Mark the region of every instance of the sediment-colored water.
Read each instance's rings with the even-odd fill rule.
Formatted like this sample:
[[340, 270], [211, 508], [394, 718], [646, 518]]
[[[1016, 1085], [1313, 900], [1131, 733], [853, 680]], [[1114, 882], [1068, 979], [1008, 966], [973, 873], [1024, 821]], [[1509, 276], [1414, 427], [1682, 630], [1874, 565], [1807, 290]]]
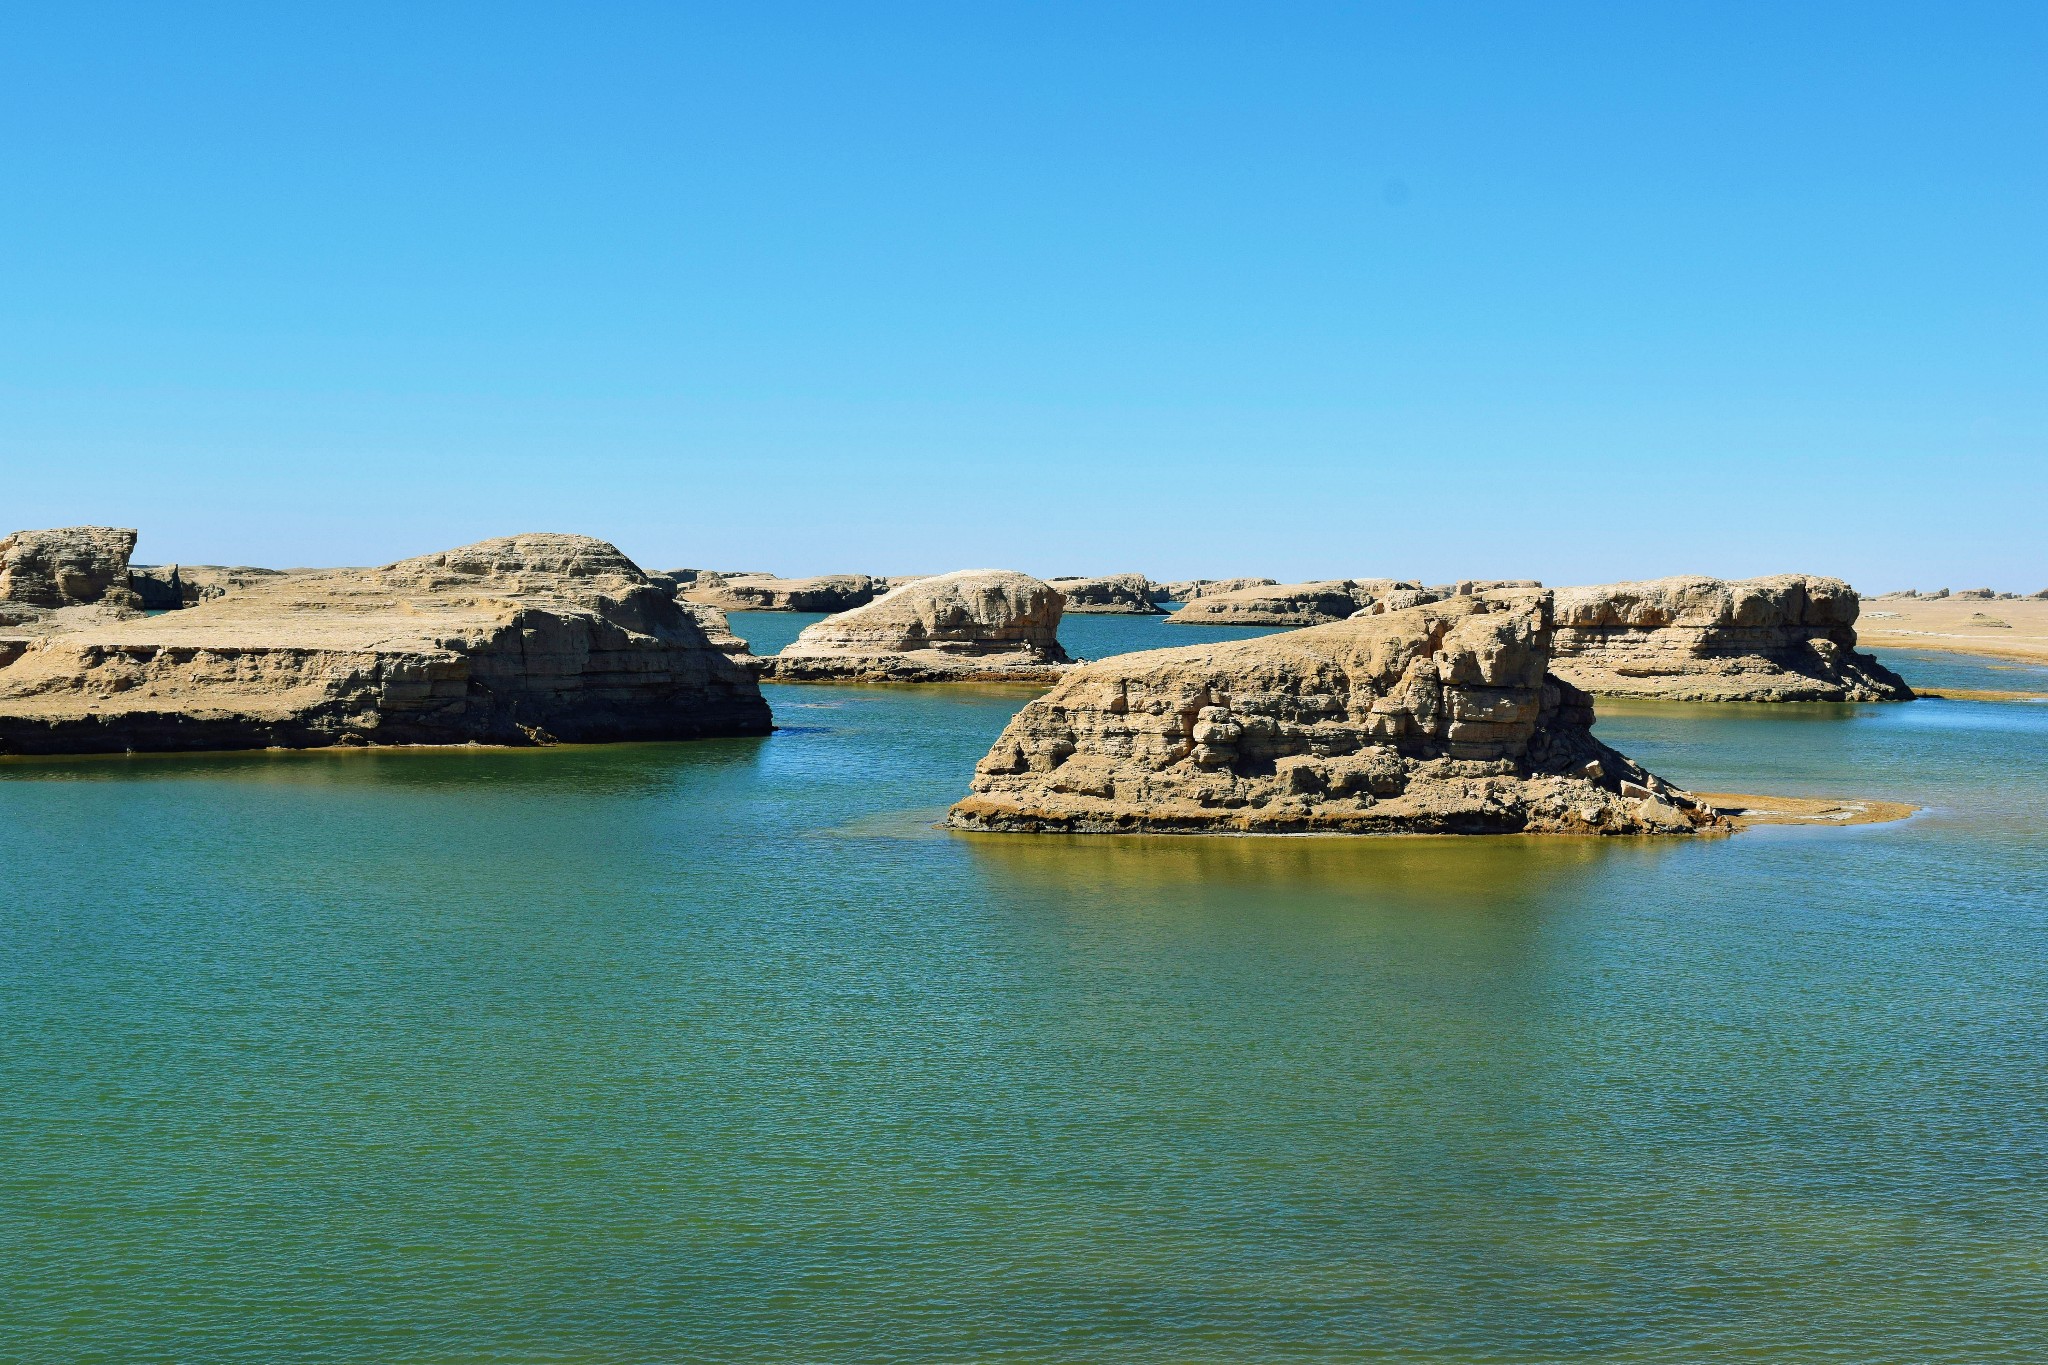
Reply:
[[[383, 751], [0, 762], [0, 1359], [359, 1362], [1538, 1360], [2017, 1361], [2048, 1357], [2048, 707], [1946, 702], [1882, 706], [1715, 707], [1603, 702], [1601, 735], [1670, 778], [1701, 789], [1885, 798], [1928, 807], [1908, 822], [1840, 830], [1768, 829], [1706, 841], [1075, 839], [952, 835], [931, 828], [1023, 690], [771, 687], [781, 732], [764, 740], [521, 751]], [[1202, 638], [1146, 618], [1070, 618], [1073, 653]]]

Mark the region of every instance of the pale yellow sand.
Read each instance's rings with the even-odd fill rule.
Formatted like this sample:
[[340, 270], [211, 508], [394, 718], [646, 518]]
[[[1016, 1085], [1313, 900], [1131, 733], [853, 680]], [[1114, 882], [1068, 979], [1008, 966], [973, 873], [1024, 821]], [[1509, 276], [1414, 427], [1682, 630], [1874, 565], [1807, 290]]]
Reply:
[[1763, 824], [1793, 824], [1839, 826], [1884, 823], [1904, 819], [1919, 809], [1909, 804], [1868, 799], [1806, 798], [1747, 794], [1695, 792], [1691, 795], [1740, 826]]
[[1860, 645], [1976, 654], [2048, 663], [2048, 599], [1989, 600], [1948, 598], [1944, 599], [1866, 599], [1855, 627]]

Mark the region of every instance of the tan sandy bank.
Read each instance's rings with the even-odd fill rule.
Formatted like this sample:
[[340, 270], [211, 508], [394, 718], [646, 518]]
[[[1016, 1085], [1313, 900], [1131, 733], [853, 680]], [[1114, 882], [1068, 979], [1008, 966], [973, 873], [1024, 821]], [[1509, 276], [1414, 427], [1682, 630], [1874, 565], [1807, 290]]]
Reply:
[[1866, 799], [1810, 798], [1731, 793], [1695, 792], [1692, 796], [1740, 827], [1765, 824], [1840, 826], [1885, 823], [1905, 819], [1920, 809], [1910, 804]]
[[1945, 687], [1938, 690], [1919, 690], [1916, 694], [1919, 699], [2017, 703], [2048, 703], [2048, 693], [2011, 690], [1956, 688]]
[[1866, 600], [1856, 626], [1860, 646], [1966, 653], [2048, 663], [2048, 599], [1937, 599], [1885, 598]]

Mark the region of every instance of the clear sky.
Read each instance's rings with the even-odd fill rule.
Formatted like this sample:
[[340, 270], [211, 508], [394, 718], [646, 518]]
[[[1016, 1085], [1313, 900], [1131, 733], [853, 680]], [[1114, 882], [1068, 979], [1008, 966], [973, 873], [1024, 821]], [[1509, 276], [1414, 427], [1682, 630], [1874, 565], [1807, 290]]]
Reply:
[[1682, 572], [1825, 571], [1885, 587], [2048, 587], [2048, 5], [2033, 3], [1016, 4], [99, 4], [52, 0], [0, 12], [0, 528], [99, 522], [141, 527], [140, 560], [282, 564], [374, 562], [524, 529], [601, 534], [650, 566], [913, 572], [982, 564], [1051, 573], [1534, 576], [1556, 584]]

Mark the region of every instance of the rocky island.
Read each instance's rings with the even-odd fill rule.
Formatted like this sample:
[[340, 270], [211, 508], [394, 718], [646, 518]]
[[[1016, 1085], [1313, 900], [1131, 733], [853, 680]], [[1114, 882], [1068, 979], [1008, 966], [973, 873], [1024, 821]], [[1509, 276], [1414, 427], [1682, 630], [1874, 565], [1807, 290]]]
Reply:
[[1721, 816], [1592, 737], [1592, 699], [1548, 671], [1554, 637], [1551, 595], [1529, 589], [1515, 594], [1473, 594], [1248, 641], [1122, 655], [1081, 666], [1014, 717], [977, 768], [970, 795], [953, 807], [947, 823], [959, 829], [1014, 832], [1463, 833], [1687, 834], [1726, 826]]
[[1163, 594], [1162, 601], [1185, 603], [1201, 597], [1248, 588], [1274, 585], [1278, 580], [1256, 577], [1241, 577], [1215, 580], [1192, 579], [1169, 582], [1158, 585]]
[[729, 611], [843, 612], [866, 604], [888, 590], [888, 581], [863, 574], [837, 574], [787, 580], [769, 575], [727, 576], [705, 572], [681, 588], [681, 595], [690, 601]]
[[1056, 638], [1063, 607], [1062, 595], [1049, 584], [1020, 573], [996, 570], [965, 570], [915, 580], [871, 602], [809, 626], [779, 654], [759, 663], [763, 676], [783, 681], [995, 682], [1051, 682], [1071, 663]]
[[1592, 693], [1695, 701], [1910, 701], [1912, 689], [1874, 658], [1856, 651], [1859, 596], [1841, 579], [1791, 574], [1735, 581], [1690, 576], [1558, 590], [1556, 597], [1556, 643], [1552, 669], [1559, 677]]
[[1139, 573], [1093, 577], [1065, 577], [1052, 579], [1050, 584], [1064, 596], [1066, 612], [1080, 614], [1162, 615], [1156, 600], [1164, 590]]
[[1356, 580], [1343, 579], [1281, 585], [1266, 583], [1201, 594], [1187, 601], [1167, 618], [1167, 624], [1228, 625], [1305, 627], [1346, 619], [1395, 592], [1420, 592], [1421, 584], [1387, 579]]
[[153, 617], [43, 623], [37, 631], [0, 632], [0, 754], [479, 742], [511, 744], [767, 734], [772, 725], [752, 673], [720, 652], [669, 592], [609, 544], [582, 536], [535, 534], [507, 537], [371, 569], [317, 571], [261, 578], [195, 606]]

